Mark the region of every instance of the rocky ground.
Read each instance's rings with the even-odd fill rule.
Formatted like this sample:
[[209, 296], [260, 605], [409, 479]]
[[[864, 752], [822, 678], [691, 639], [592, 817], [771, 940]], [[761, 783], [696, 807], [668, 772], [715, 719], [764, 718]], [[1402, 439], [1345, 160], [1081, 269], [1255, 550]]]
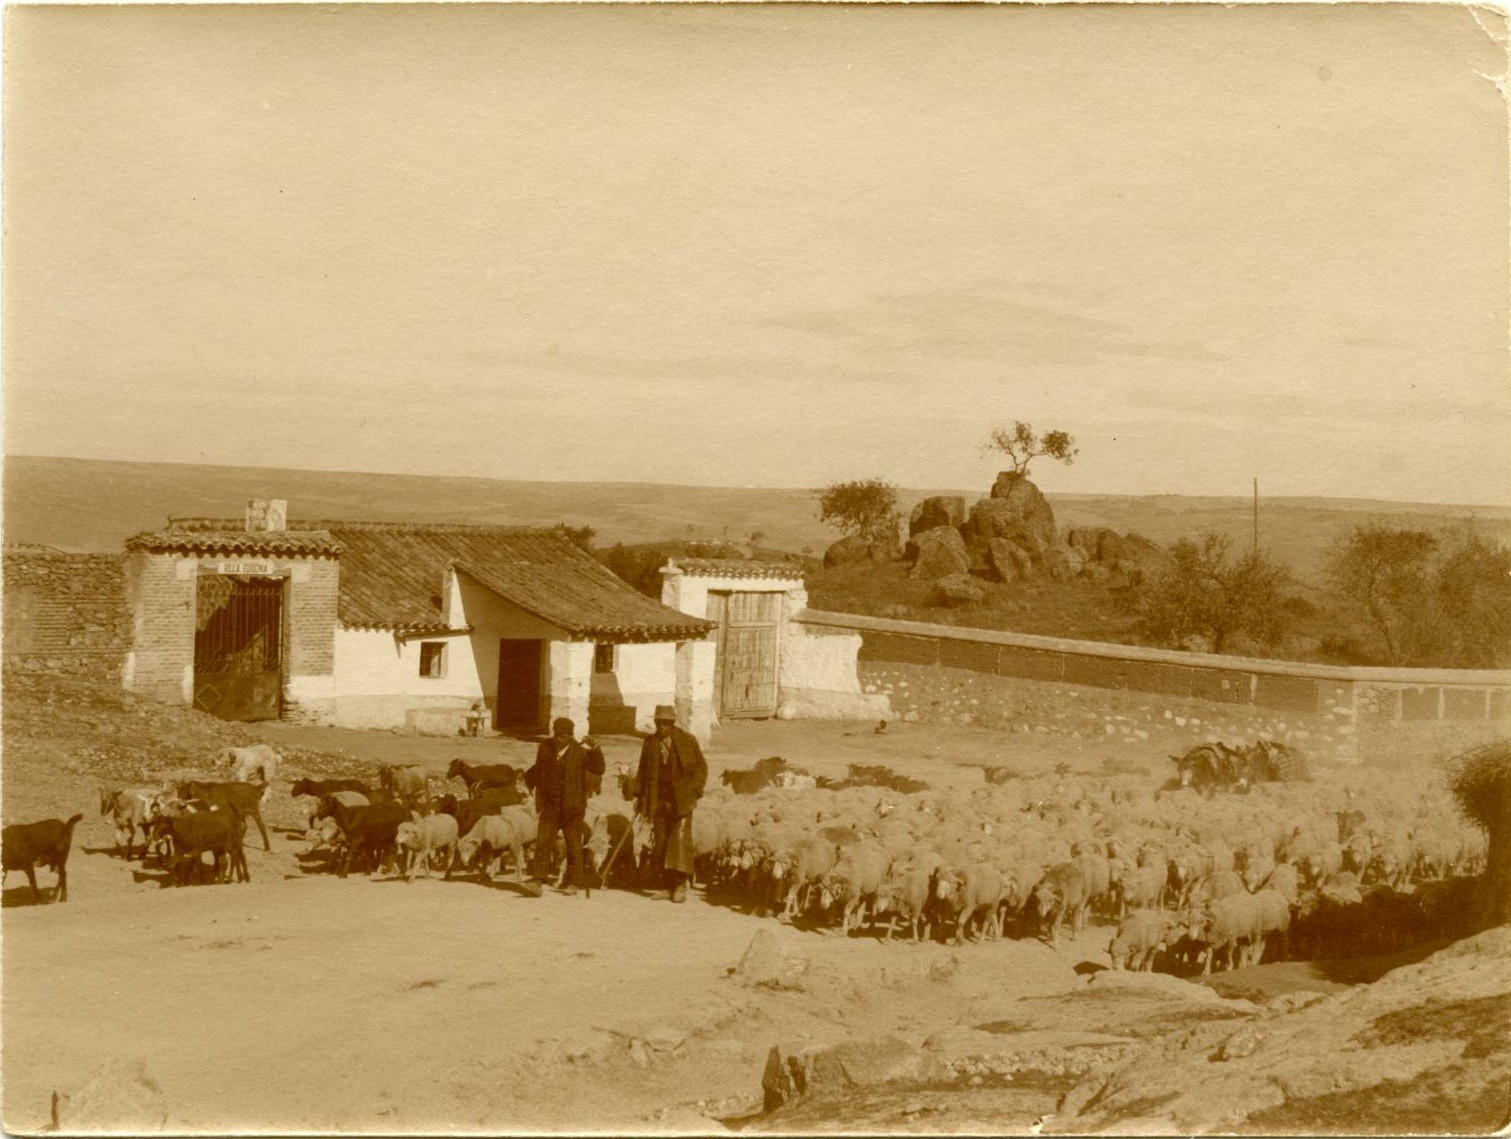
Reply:
[[[1506, 1122], [1511, 1061], [1511, 930], [1389, 959], [1280, 963], [1218, 976], [1207, 984], [1106, 971], [1108, 929], [1094, 926], [1056, 950], [1035, 941], [913, 946], [796, 929], [694, 896], [685, 907], [623, 891], [528, 898], [510, 885], [310, 875], [300, 861], [296, 805], [280, 790], [269, 801], [273, 850], [250, 843], [251, 885], [162, 889], [158, 873], [118, 859], [95, 790], [203, 768], [219, 746], [265, 738], [284, 752], [286, 774], [370, 774], [374, 761], [528, 760], [528, 741], [445, 739], [281, 725], [230, 725], [79, 681], [7, 676], [4, 697], [4, 821], [84, 813], [70, 866], [70, 901], [36, 906], [14, 875], [4, 889], [4, 1123], [8, 1132], [36, 1132], [56, 1110], [67, 1128], [213, 1130], [804, 1132], [1377, 1133], [1414, 1130], [1489, 1133]], [[848, 763], [882, 763], [939, 785], [980, 783], [982, 765], [1096, 771], [1129, 765], [1126, 746], [964, 729], [773, 722], [729, 726], [710, 748], [714, 771], [778, 753], [821, 774], [842, 775]], [[631, 762], [635, 740], [607, 740], [610, 761]], [[1162, 741], [1149, 741], [1148, 776], [1164, 778]]]

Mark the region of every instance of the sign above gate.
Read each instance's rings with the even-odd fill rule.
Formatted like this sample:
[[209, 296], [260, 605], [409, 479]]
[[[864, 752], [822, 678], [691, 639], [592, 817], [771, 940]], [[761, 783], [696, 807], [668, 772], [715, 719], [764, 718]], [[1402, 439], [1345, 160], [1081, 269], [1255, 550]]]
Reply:
[[224, 561], [217, 563], [215, 569], [218, 574], [237, 575], [253, 575], [270, 576], [279, 573], [275, 563], [262, 561]]

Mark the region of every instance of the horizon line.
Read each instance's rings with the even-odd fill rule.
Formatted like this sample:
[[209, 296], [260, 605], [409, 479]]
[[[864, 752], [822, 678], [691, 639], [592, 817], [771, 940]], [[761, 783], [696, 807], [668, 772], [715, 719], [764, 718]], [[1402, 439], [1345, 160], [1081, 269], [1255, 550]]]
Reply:
[[[801, 486], [765, 486], [750, 484], [674, 483], [645, 480], [604, 479], [540, 479], [478, 475], [442, 474], [353, 469], [250, 465], [227, 463], [89, 457], [21, 452], [0, 452], [0, 463], [16, 459], [33, 459], [76, 463], [203, 468], [216, 470], [320, 475], [426, 479], [488, 483], [620, 487], [642, 486], [696, 490], [735, 490], [814, 493], [816, 488]], [[1363, 496], [1314, 494], [1258, 495], [1260, 501], [1310, 501], [1372, 503], [1399, 506], [1429, 506], [1468, 509], [1511, 510], [1511, 498], [1503, 502], [1474, 502], [1375, 498]], [[1045, 496], [1066, 499], [1136, 499], [1177, 498], [1252, 501], [1249, 493], [1224, 494], [1208, 492], [1163, 491], [1140, 493], [1109, 491], [1052, 491], [1039, 488]], [[963, 488], [909, 487], [896, 484], [898, 489], [909, 493], [976, 494]]]

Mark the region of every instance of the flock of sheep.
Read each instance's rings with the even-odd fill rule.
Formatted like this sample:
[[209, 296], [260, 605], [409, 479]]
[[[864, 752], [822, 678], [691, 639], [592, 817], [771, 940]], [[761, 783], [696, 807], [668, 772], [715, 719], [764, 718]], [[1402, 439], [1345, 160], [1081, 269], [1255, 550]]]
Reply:
[[[731, 771], [702, 797], [692, 820], [698, 878], [708, 900], [810, 927], [953, 942], [1033, 935], [1055, 944], [1063, 927], [1079, 932], [1091, 921], [1117, 927], [1107, 948], [1114, 968], [1208, 971], [1283, 957], [1381, 952], [1449, 935], [1463, 916], [1470, 880], [1485, 866], [1485, 835], [1461, 819], [1440, 780], [1383, 781], [1360, 770], [1327, 772], [1313, 779], [1248, 779], [1230, 790], [1190, 788], [1191, 752], [1164, 789], [1130, 775], [1042, 774], [965, 789], [931, 789], [914, 780], [833, 782], [800, 776], [776, 758], [748, 772]], [[356, 780], [295, 781], [292, 792], [308, 798], [306, 859], [322, 848], [343, 877], [350, 868], [489, 876], [508, 859], [522, 884], [536, 831], [533, 809], [509, 764], [473, 768], [458, 759], [447, 774], [465, 782], [467, 794], [437, 796], [420, 765], [380, 766], [376, 787]], [[241, 843], [247, 819], [256, 822], [268, 847], [259, 807], [274, 787], [278, 753], [261, 745], [222, 753], [230, 782], [179, 782], [167, 788], [102, 792], [101, 812], [113, 816], [128, 858], [135, 833], [158, 846], [177, 883], [208, 872], [217, 881], [248, 878]], [[586, 848], [595, 881], [635, 886], [638, 849], [646, 836], [612, 794], [599, 794], [589, 810]], [[634, 792], [622, 772], [619, 789], [627, 800]]]
[[876, 787], [791, 790], [772, 785], [750, 796], [720, 788], [704, 796], [694, 817], [695, 841], [710, 894], [794, 921], [876, 932], [888, 940], [901, 928], [913, 938], [986, 939], [1010, 934], [1056, 940], [1063, 925], [1079, 932], [1090, 919], [1118, 925], [1108, 949], [1114, 967], [1210, 972], [1288, 955], [1326, 956], [1383, 951], [1449, 934], [1465, 906], [1470, 878], [1484, 869], [1484, 833], [1460, 819], [1445, 788], [1418, 780], [1391, 785], [1357, 772], [1335, 772], [1313, 781], [1254, 782], [1245, 793], [1199, 793], [1178, 785], [1156, 791], [1145, 778], [1045, 775], [971, 789], [899, 793]]

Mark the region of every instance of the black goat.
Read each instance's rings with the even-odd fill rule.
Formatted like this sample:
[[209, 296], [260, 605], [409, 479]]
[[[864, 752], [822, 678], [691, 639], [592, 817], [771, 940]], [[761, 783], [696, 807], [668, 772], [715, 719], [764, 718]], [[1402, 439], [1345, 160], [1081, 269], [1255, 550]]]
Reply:
[[40, 865], [50, 868], [57, 876], [56, 898], [60, 903], [67, 900], [66, 862], [70, 851], [74, 828], [83, 818], [83, 814], [75, 814], [66, 821], [54, 818], [32, 823], [5, 826], [0, 834], [0, 844], [3, 848], [3, 871], [0, 875], [0, 884], [4, 875], [14, 870], [24, 871], [32, 889], [34, 902], [41, 902], [37, 886], [35, 868]]

